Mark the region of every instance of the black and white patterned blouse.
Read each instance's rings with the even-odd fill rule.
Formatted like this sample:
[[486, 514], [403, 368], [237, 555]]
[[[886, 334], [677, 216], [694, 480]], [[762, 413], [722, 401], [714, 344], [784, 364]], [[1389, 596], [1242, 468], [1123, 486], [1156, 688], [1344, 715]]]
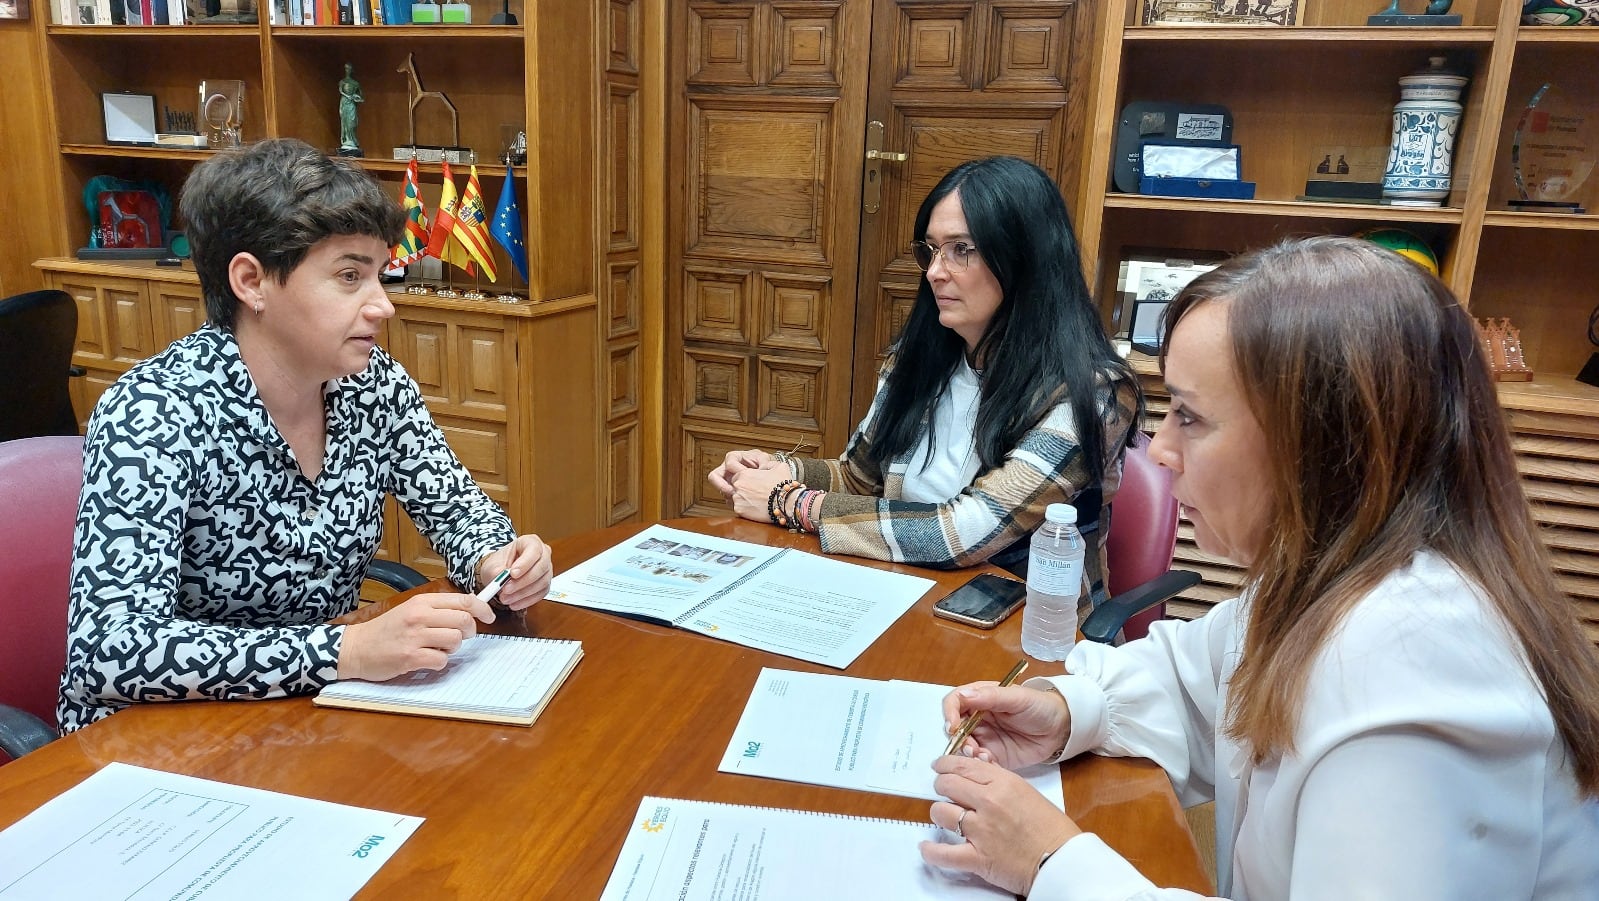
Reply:
[[85, 444], [85, 480], [77, 520], [66, 661], [57, 713], [62, 732], [73, 731], [135, 701], [264, 698], [312, 692], [335, 679], [343, 628], [324, 623], [356, 607], [360, 583], [381, 539], [385, 494], [392, 493], [446, 561], [452, 582], [472, 588], [478, 559], [516, 537], [507, 515], [476, 486], [429, 416], [414, 382], [386, 352], [377, 348], [366, 371], [328, 383], [325, 392], [327, 437], [323, 471], [314, 482], [306, 480], [262, 404], [232, 334], [207, 326], [134, 367], [104, 394], [89, 423]]

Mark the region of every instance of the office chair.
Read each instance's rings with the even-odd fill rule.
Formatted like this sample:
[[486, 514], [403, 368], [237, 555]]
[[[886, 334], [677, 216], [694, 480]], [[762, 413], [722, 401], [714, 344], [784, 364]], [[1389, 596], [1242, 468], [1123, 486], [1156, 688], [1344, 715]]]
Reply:
[[365, 578], [383, 585], [397, 592], [403, 592], [420, 586], [428, 581], [426, 577], [411, 567], [395, 562], [378, 559], [374, 559], [369, 565]]
[[82, 477], [82, 438], [75, 436], [46, 436], [0, 442], [0, 753], [14, 759], [55, 739], [55, 708], [58, 683], [65, 659], [69, 586], [75, 520]]
[[[0, 759], [14, 759], [56, 739], [55, 705], [66, 652], [67, 614], [76, 515], [83, 474], [83, 438], [47, 436], [0, 443]], [[425, 576], [402, 564], [375, 560], [366, 576], [401, 591], [425, 583]]]
[[82, 370], [72, 366], [71, 357], [76, 338], [77, 310], [72, 296], [61, 290], [41, 290], [0, 299], [0, 366], [0, 441], [39, 436], [79, 434], [70, 397], [68, 377], [84, 375]]
[[1146, 635], [1150, 624], [1163, 616], [1165, 601], [1200, 581], [1200, 575], [1191, 571], [1171, 570], [1178, 523], [1178, 504], [1170, 492], [1171, 476], [1147, 456], [1148, 437], [1140, 433], [1133, 446], [1125, 452], [1121, 485], [1112, 500], [1106, 546], [1110, 598], [1083, 620], [1080, 629], [1086, 639], [1109, 644], [1120, 631], [1128, 641]]

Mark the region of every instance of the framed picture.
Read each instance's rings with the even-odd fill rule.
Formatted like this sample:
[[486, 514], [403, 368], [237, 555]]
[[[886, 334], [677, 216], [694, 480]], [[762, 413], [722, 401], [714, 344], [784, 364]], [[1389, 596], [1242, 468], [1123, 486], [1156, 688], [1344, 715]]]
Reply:
[[1116, 310], [1115, 323], [1117, 337], [1129, 338], [1139, 350], [1148, 352], [1143, 345], [1159, 344], [1158, 323], [1165, 304], [1175, 298], [1182, 288], [1201, 274], [1214, 268], [1228, 256], [1218, 251], [1173, 250], [1138, 248], [1130, 248], [1123, 251], [1118, 282], [1119, 303]]
[[0, 19], [27, 20], [30, 16], [30, 7], [29, 0], [0, 0]]
[[1206, 26], [1295, 26], [1301, 17], [1304, 0], [1141, 0], [1141, 25]]
[[105, 138], [107, 144], [117, 144], [153, 146], [155, 142], [156, 120], [154, 95], [122, 92], [107, 92], [101, 94], [103, 107]]

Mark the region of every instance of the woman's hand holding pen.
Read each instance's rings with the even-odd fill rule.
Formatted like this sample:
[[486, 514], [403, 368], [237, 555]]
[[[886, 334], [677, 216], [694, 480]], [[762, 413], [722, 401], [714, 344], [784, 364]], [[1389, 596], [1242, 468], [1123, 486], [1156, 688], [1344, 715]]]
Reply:
[[967, 756], [945, 755], [934, 761], [936, 792], [947, 800], [935, 802], [930, 809], [931, 822], [962, 837], [965, 843], [922, 842], [922, 857], [931, 865], [974, 873], [992, 884], [1025, 896], [1030, 890], [1043, 858], [1081, 831], [1075, 823], [1012, 770], [1037, 764], [1053, 757], [1063, 745], [1070, 728], [1070, 713], [1063, 697], [1055, 691], [990, 682], [969, 683], [950, 692], [942, 702], [946, 730], [953, 734], [967, 716], [980, 710], [984, 715], [958, 750]]
[[925, 841], [919, 846], [924, 860], [935, 866], [972, 873], [1003, 889], [1025, 896], [1030, 891], [1042, 859], [1082, 831], [1071, 819], [1017, 774], [984, 760], [948, 755], [934, 761], [936, 792], [950, 800], [934, 802], [930, 814], [933, 823], [966, 839], [963, 843]]
[[478, 562], [477, 575], [479, 586], [486, 586], [503, 571], [510, 569], [511, 575], [495, 597], [503, 606], [514, 611], [526, 609], [546, 596], [553, 573], [550, 549], [535, 535], [522, 535], [503, 547], [486, 555]]
[[1070, 727], [1070, 713], [1063, 697], [1054, 690], [1042, 690], [1026, 686], [1000, 687], [995, 681], [969, 683], [952, 691], [944, 697], [943, 708], [946, 730], [952, 734], [966, 716], [975, 711], [984, 711], [983, 717], [959, 751], [1009, 769], [1016, 769], [1037, 764], [1049, 759], [1063, 746]]
[[492, 623], [496, 617], [487, 602], [471, 595], [450, 593], [430, 593], [415, 596], [369, 621], [345, 627], [338, 660], [338, 678], [383, 681], [417, 670], [438, 670], [444, 667], [450, 654], [459, 648], [463, 641], [477, 633], [477, 622]]

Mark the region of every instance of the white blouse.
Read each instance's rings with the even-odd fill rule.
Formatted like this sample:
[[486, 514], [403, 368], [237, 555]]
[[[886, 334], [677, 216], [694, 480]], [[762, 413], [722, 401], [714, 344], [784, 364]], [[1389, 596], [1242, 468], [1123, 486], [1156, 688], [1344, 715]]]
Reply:
[[913, 451], [904, 478], [901, 500], [940, 504], [958, 495], [975, 481], [981, 462], [975, 449], [974, 430], [981, 397], [980, 377], [963, 358], [947, 384], [932, 413], [931, 428], [925, 430]]
[[[1063, 758], [1083, 752], [1152, 758], [1166, 770], [1184, 805], [1216, 800], [1219, 891], [1232, 899], [1398, 899], [1409, 900], [1599, 899], [1599, 803], [1579, 796], [1566, 750], [1516, 641], [1472, 584], [1440, 557], [1426, 552], [1384, 580], [1358, 604], [1319, 656], [1309, 676], [1292, 754], [1251, 767], [1248, 752], [1221, 733], [1222, 719], [1243, 636], [1247, 598], [1222, 603], [1199, 621], [1157, 623], [1147, 637], [1119, 648], [1081, 642], [1065, 662], [1070, 675], [1049, 679], [1068, 701], [1073, 726]], [[1029, 897], [1053, 901], [1196, 898], [1192, 892], [1157, 888], [1092, 833], [1069, 840], [1044, 866]]]

